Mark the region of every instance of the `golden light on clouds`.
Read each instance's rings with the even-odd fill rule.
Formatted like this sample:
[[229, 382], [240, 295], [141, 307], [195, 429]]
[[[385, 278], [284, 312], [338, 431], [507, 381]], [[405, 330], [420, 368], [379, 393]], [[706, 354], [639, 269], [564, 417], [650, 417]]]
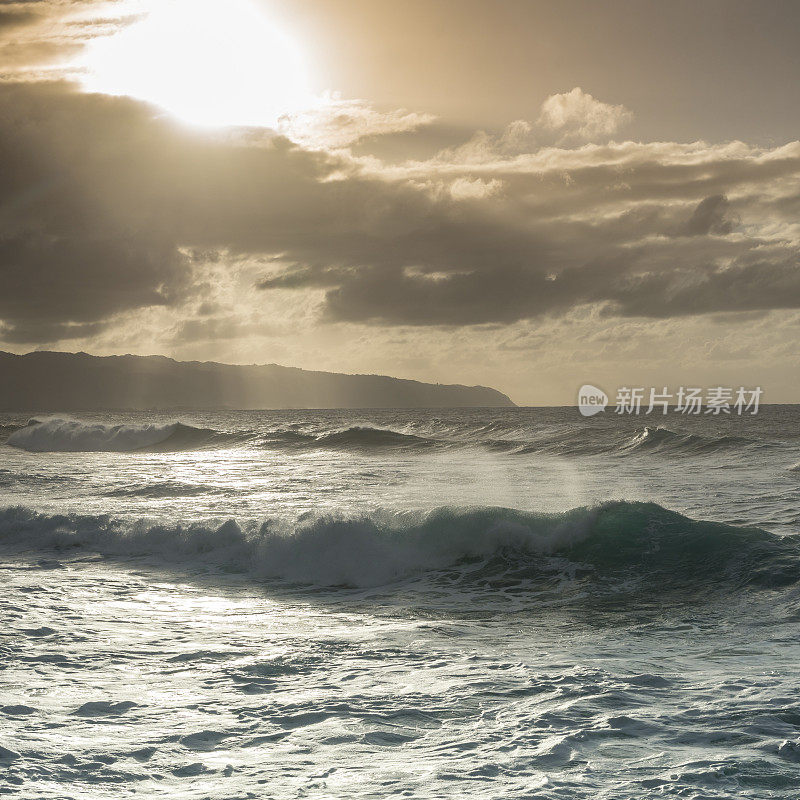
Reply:
[[[783, 88], [800, 82], [795, 36], [800, 13], [763, 14], [755, 0], [725, 5], [725, 27], [712, 7], [580, 0], [491, 4], [485, 0], [408, 0], [403, 4], [355, 0], [0, 0], [0, 192], [5, 198], [0, 226], [0, 349], [157, 353], [183, 358], [253, 363], [273, 360], [310, 368], [494, 385], [522, 402], [573, 403], [576, 370], [590, 369], [597, 385], [662, 384], [714, 375], [718, 385], [747, 383], [769, 385], [771, 400], [795, 401], [800, 317], [799, 112]], [[215, 130], [237, 125], [266, 127], [265, 135]], [[756, 17], [769, 35], [752, 36]]]
[[307, 64], [300, 45], [277, 26], [262, 9], [249, 0], [146, 0], [130, 8], [141, 16], [111, 36], [99, 37], [90, 42], [80, 60], [83, 87], [88, 91], [128, 96], [154, 103], [188, 123], [212, 126], [273, 126], [282, 115], [309, 108], [315, 101], [309, 88]]

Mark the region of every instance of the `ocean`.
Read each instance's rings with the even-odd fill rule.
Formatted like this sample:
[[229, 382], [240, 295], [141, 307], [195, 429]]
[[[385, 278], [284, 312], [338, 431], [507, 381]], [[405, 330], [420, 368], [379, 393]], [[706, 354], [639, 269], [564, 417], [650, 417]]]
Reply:
[[757, 415], [579, 415], [575, 408], [371, 411], [133, 412], [0, 417], [0, 600], [4, 624], [0, 633], [0, 789], [23, 798], [461, 798], [622, 799], [661, 798], [798, 798], [800, 787], [800, 406], [762, 406]]

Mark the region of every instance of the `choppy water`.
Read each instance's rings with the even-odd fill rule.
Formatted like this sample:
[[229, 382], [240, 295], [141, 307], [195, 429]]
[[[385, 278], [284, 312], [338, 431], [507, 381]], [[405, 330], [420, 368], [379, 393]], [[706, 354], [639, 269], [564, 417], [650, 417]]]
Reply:
[[245, 797], [796, 798], [800, 791], [800, 407], [766, 407], [756, 417], [581, 417], [572, 409], [74, 415], [69, 418], [0, 415], [0, 605], [5, 623], [0, 634], [0, 781], [5, 790], [24, 798]]

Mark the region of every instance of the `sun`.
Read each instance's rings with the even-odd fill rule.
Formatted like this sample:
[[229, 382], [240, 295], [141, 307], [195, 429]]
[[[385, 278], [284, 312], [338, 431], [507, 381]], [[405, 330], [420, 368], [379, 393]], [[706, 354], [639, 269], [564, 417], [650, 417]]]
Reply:
[[172, 114], [190, 123], [209, 126], [274, 126], [282, 115], [308, 108], [315, 103], [309, 87], [305, 57], [297, 43], [277, 27], [257, 5], [249, 0], [148, 0], [134, 22], [113, 35], [96, 39], [89, 43], [80, 61], [83, 87], [88, 91], [130, 96], [159, 105]]

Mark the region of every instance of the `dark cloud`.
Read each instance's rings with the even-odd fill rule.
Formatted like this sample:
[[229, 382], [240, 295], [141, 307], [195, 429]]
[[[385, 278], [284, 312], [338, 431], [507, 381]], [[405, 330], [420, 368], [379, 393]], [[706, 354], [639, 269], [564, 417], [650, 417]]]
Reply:
[[[0, 162], [6, 167], [0, 175], [0, 274], [4, 291], [0, 292], [0, 318], [12, 329], [3, 336], [10, 341], [23, 335], [31, 342], [31, 324], [40, 324], [43, 340], [53, 340], [48, 332], [65, 331], [70, 324], [99, 322], [120, 311], [174, 302], [190, 291], [187, 261], [177, 247], [173, 237], [135, 217], [121, 218], [109, 204], [106, 192], [114, 186], [121, 153], [104, 152], [99, 137], [120, 132], [108, 128], [97, 115], [84, 113], [92, 107], [82, 98], [71, 98], [62, 87], [7, 86], [0, 88]], [[117, 127], [124, 126], [129, 114], [114, 113]], [[70, 123], [65, 117], [76, 114]]]
[[35, 320], [21, 323], [11, 326], [0, 325], [0, 340], [13, 344], [36, 344], [83, 339], [98, 335], [108, 328], [108, 322], [100, 322], [80, 324], [52, 323]]
[[610, 309], [626, 316], [639, 316], [660, 318], [717, 312], [751, 312], [775, 309], [790, 309], [800, 307], [800, 264], [796, 253], [783, 259], [743, 261], [724, 268], [710, 268], [694, 271], [679, 269], [668, 275], [645, 275], [636, 277], [613, 289], [610, 294], [615, 303]]
[[[324, 296], [322, 314], [327, 320], [412, 325], [467, 325], [514, 322], [594, 302], [611, 314], [654, 317], [800, 307], [798, 251], [791, 232], [800, 146], [764, 154], [741, 145], [723, 146], [626, 143], [510, 156], [483, 151], [466, 163], [440, 158], [392, 168], [302, 149], [283, 137], [202, 134], [169, 121], [148, 106], [127, 99], [78, 94], [65, 84], [0, 85], [0, 268], [0, 317], [6, 325], [5, 338], [26, 335], [35, 324], [49, 336], [105, 322], [116, 314], [150, 306], [202, 302], [206, 278], [196, 276], [199, 261], [253, 255], [266, 258], [263, 292], [314, 289]], [[235, 336], [243, 330], [229, 319], [183, 330], [182, 335]]]
[[183, 259], [173, 246], [161, 244], [149, 238], [101, 230], [77, 230], [69, 235], [57, 235], [49, 231], [35, 230], [14, 236], [0, 237], [0, 269], [2, 273], [3, 291], [0, 295], [0, 316], [6, 320], [87, 321], [108, 316], [118, 311], [145, 306], [168, 304], [179, 292]]
[[0, 5], [0, 31], [6, 31], [12, 28], [16, 28], [31, 24], [38, 19], [38, 15], [33, 11], [28, 8], [21, 6], [14, 5], [6, 7]]
[[724, 217], [730, 206], [727, 199], [724, 195], [718, 194], [704, 198], [698, 205], [686, 225], [685, 231], [686, 235], [706, 235], [710, 233], [719, 234], [729, 234], [733, 228], [733, 223]]
[[269, 245], [273, 234], [257, 230], [265, 216], [281, 219], [281, 200], [324, 174], [316, 169], [317, 156], [298, 153], [299, 166], [293, 165], [293, 148], [283, 139], [270, 146], [246, 147], [209, 141], [156, 117], [152, 109], [129, 100], [75, 94], [67, 85], [0, 85], [0, 220], [0, 320], [23, 329], [35, 321], [44, 326], [101, 321], [121, 311], [180, 302], [192, 294], [193, 253], [184, 254], [181, 245], [230, 244], [245, 250]]
[[356, 276], [345, 277], [337, 287], [326, 294], [327, 313], [331, 319], [418, 325], [467, 325], [500, 322], [508, 323], [556, 310], [569, 302], [561, 295], [561, 286], [545, 278], [538, 269], [508, 268], [493, 270], [476, 270], [439, 277], [409, 274], [398, 271], [383, 273], [376, 270], [366, 270]]

